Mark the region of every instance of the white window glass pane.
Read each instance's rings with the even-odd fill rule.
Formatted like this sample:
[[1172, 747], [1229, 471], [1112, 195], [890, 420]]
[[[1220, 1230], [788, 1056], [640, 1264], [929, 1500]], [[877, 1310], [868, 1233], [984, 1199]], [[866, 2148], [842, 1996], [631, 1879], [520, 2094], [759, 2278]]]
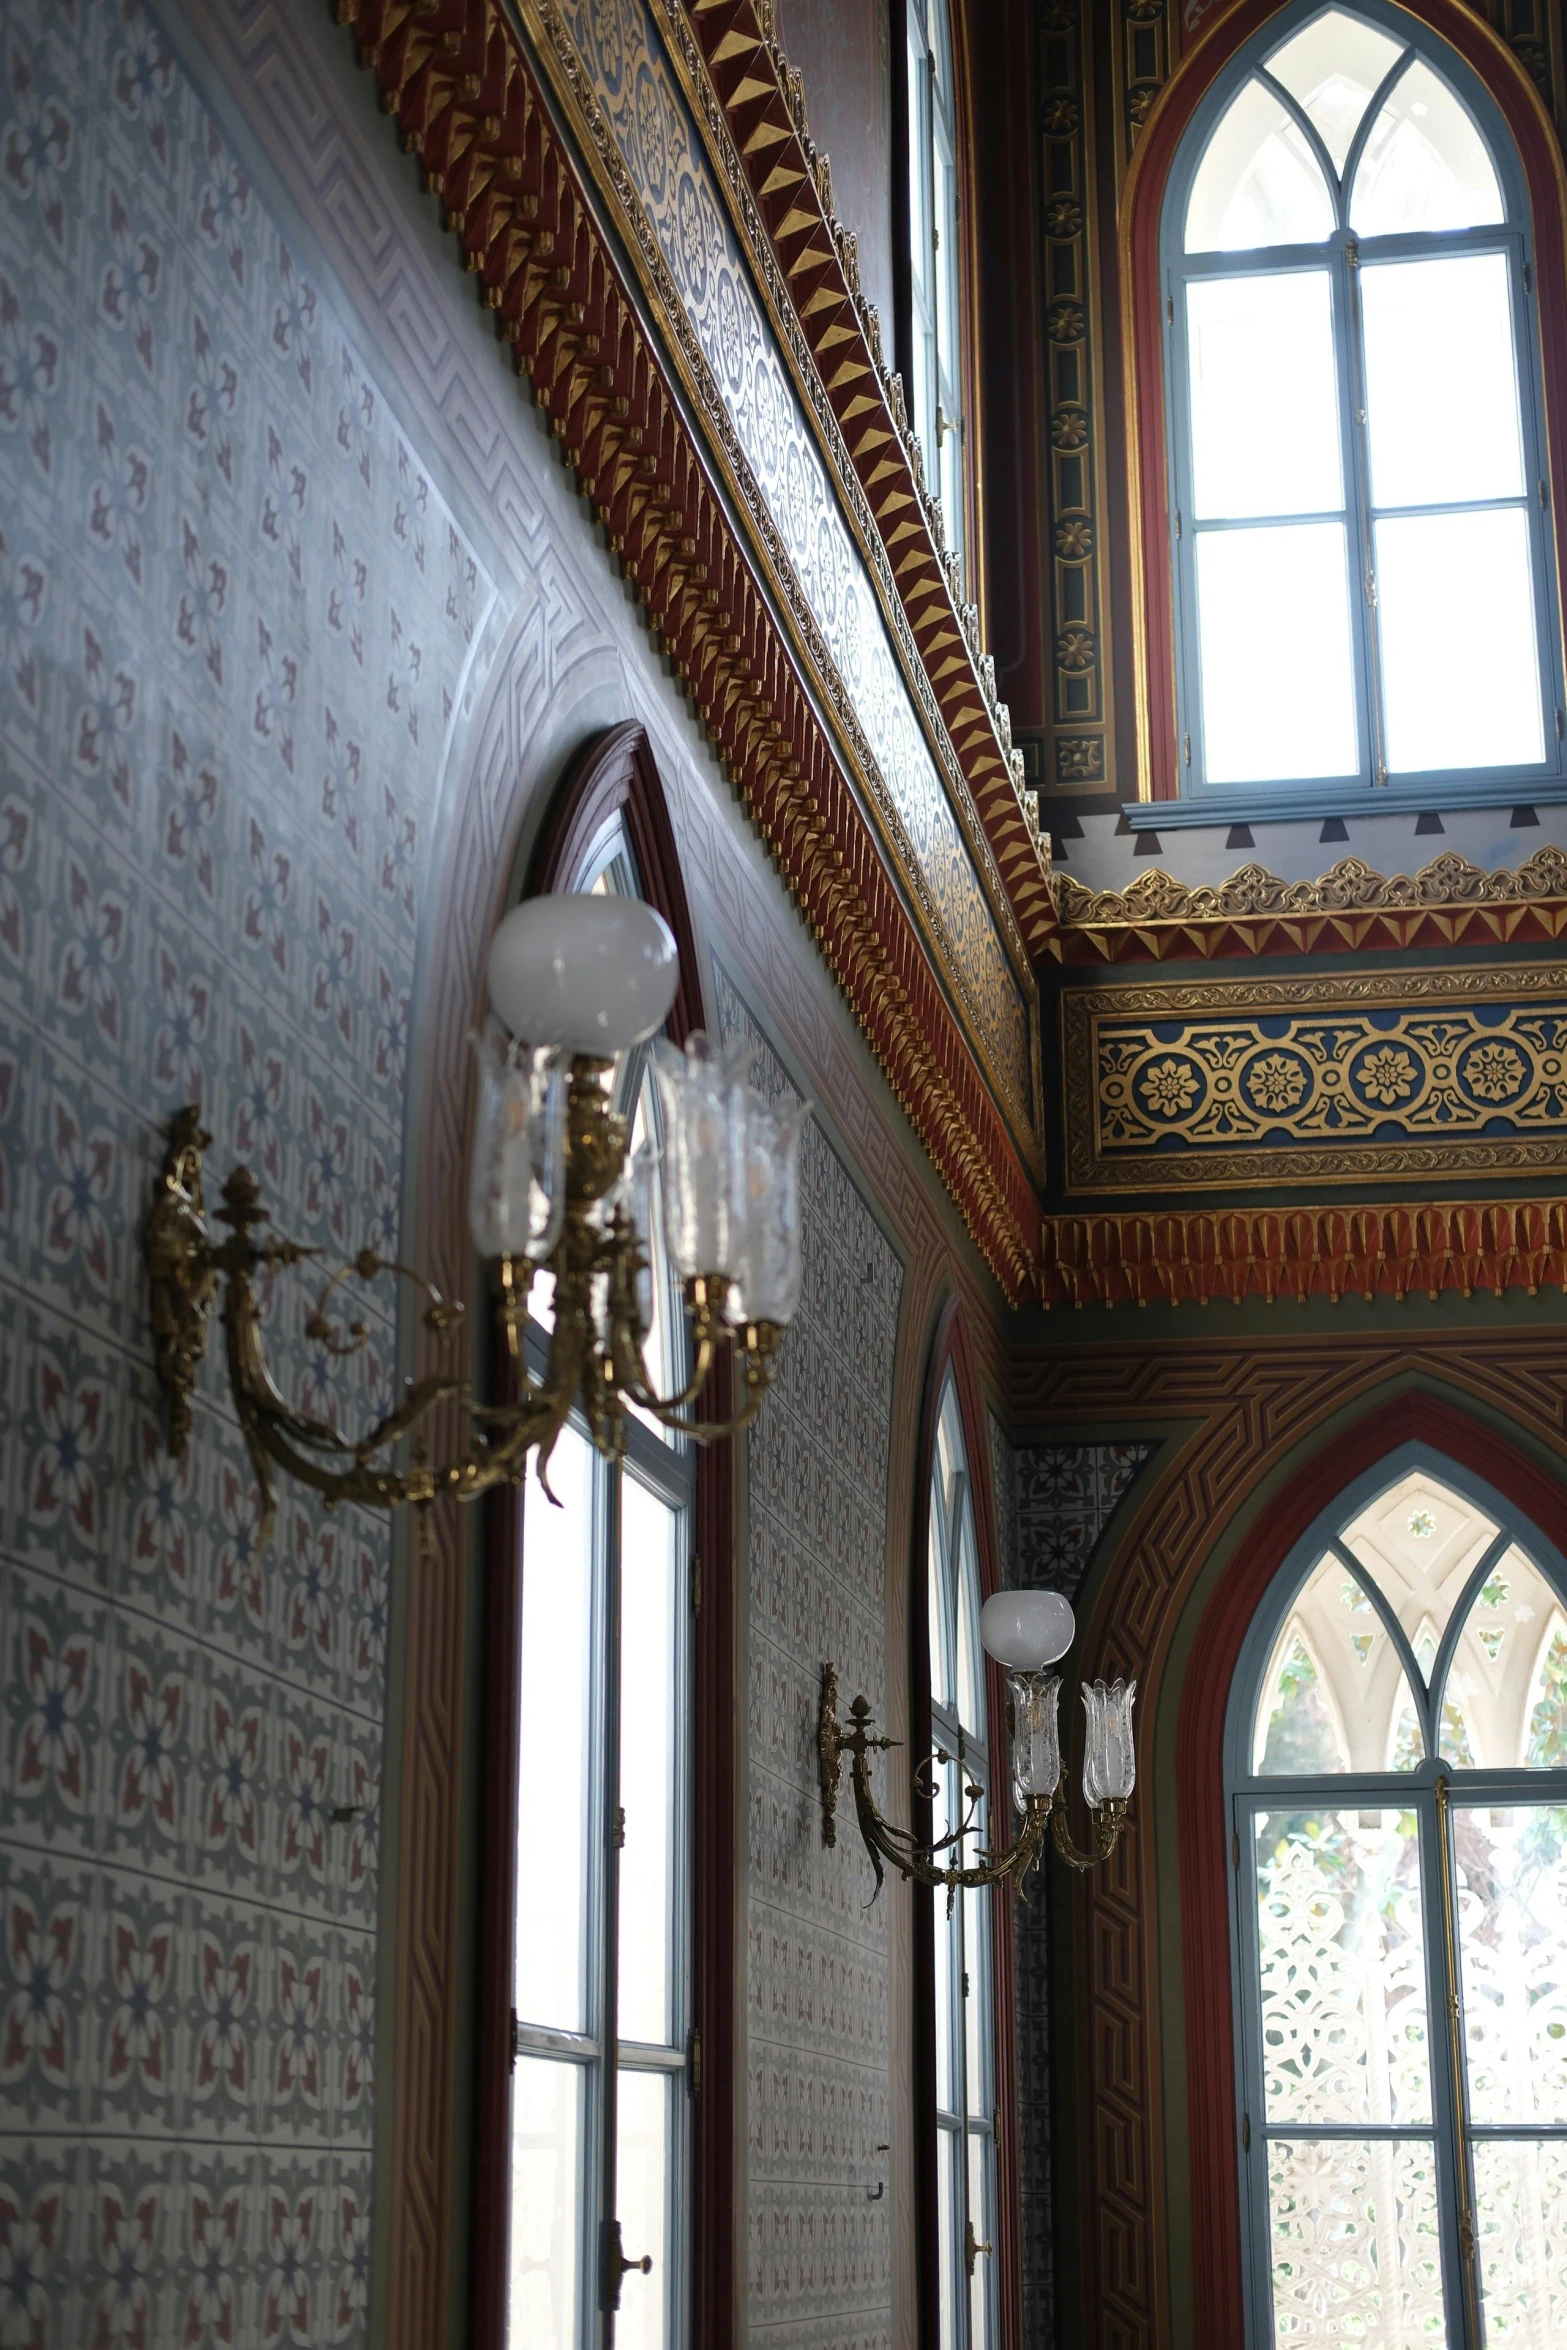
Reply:
[[947, 1519], [946, 1484], [939, 1472], [933, 1475], [930, 1496], [930, 1521], [928, 1531], [928, 1624], [930, 1683], [933, 1704], [949, 1710], [955, 1699], [954, 1638], [951, 1573], [945, 1554]]
[[1418, 1823], [1413, 1812], [1341, 1810], [1260, 1815], [1256, 1822], [1257, 1898], [1265, 2109], [1269, 2123], [1424, 2123], [1431, 2112]]
[[[1559, 1709], [1547, 1698], [1547, 1679], [1554, 1679], [1553, 1660], [1562, 1656], [1563, 1615], [1553, 1590], [1526, 1555], [1514, 1545], [1492, 1568], [1467, 1611], [1444, 1691], [1443, 1755], [1463, 1768], [1563, 1767]], [[1510, 1046], [1500, 1041], [1472, 1046], [1459, 1067], [1460, 1080], [1475, 1067], [1489, 1099], [1508, 1078]]]
[[1567, 1808], [1519, 1805], [1492, 1809], [1454, 1807], [1453, 1823], [1470, 2113], [1475, 2124], [1553, 2125], [1567, 2122]]
[[664, 2350], [669, 2338], [670, 2269], [668, 2210], [670, 2103], [673, 2084], [667, 2076], [621, 2069], [617, 2083], [616, 2194], [624, 2256], [636, 2260], [651, 2256], [653, 2269], [645, 2276], [638, 2269], [626, 2272], [615, 2324], [615, 2350]]
[[[988, 2117], [994, 2101], [991, 2077], [991, 1959], [989, 1937], [989, 1889], [966, 1889], [961, 1896], [964, 1915], [964, 1966], [969, 1986], [964, 2001], [966, 2105], [969, 2116]], [[988, 1834], [988, 1819], [981, 1813], [978, 1842], [983, 1842]], [[966, 1857], [971, 1861], [975, 1856], [973, 1846]]]
[[1335, 511], [1344, 505], [1330, 278], [1325, 270], [1314, 270], [1197, 281], [1186, 288], [1194, 508], [1199, 518], [1233, 518]]
[[1476, 2220], [1486, 2343], [1507, 2345], [1507, 2350], [1556, 2350], [1567, 2337], [1567, 2144], [1559, 2139], [1479, 2142], [1474, 2149]]
[[1455, 503], [1521, 496], [1525, 483], [1508, 261], [1500, 252], [1365, 266], [1361, 272], [1373, 503], [1379, 508]]
[[961, 2185], [958, 2132], [939, 2126], [937, 2134], [937, 2163], [939, 2300], [938, 2331], [941, 2350], [957, 2350], [961, 2307], [961, 2271], [959, 2265], [962, 2255]]
[[1483, 139], [1465, 107], [1429, 67], [1418, 59], [1400, 76], [1371, 129], [1358, 164], [1350, 204], [1351, 227], [1359, 237], [1456, 230], [1503, 222], [1504, 209], [1494, 167]]
[[[640, 1303], [649, 1328], [642, 1352], [647, 1380], [655, 1394], [667, 1396], [678, 1390], [685, 1374], [682, 1368], [677, 1375], [676, 1328], [672, 1313], [672, 1293], [664, 1228], [662, 1181], [655, 1157], [645, 1190], [636, 1189], [632, 1203], [649, 1266], [639, 1285]], [[648, 1067], [638, 1089], [632, 1117], [630, 1158], [633, 1168], [644, 1163], [640, 1155], [646, 1146], [655, 1155], [661, 1147], [654, 1081]], [[666, 1442], [676, 1442], [675, 1433], [651, 1412], [634, 1403], [630, 1407], [646, 1427]]]
[[1332, 198], [1310, 142], [1282, 103], [1257, 80], [1245, 84], [1216, 126], [1195, 177], [1187, 211], [1184, 243], [1188, 254], [1320, 242], [1330, 235], [1335, 224]]
[[1310, 2341], [1355, 2342], [1382, 2350], [1403, 2350], [1407, 2344], [1446, 2344], [1433, 2148], [1428, 2141], [1318, 2142], [1295, 2140], [1270, 2143], [1268, 2161], [1275, 2337], [1280, 2344]]
[[1525, 1748], [1522, 1760], [1527, 1768], [1567, 1769], [1567, 1619], [1558, 1607], [1550, 1614], [1539, 1642], [1536, 1665], [1524, 1711]]
[[1544, 759], [1544, 739], [1536, 632], [1535, 587], [1526, 514], [1517, 507], [1383, 520], [1374, 527], [1389, 771], [1395, 773], [1532, 764]]
[[674, 1904], [676, 1749], [676, 1633], [680, 1577], [678, 1557], [679, 1517], [627, 1468], [622, 1476], [620, 1801], [626, 1824], [619, 1873], [619, 2035], [624, 2040], [668, 2044], [672, 2029], [670, 2009]]
[[[944, 1896], [932, 1894], [933, 1934], [935, 2090], [937, 2108], [944, 2113], [954, 2113], [957, 2099], [956, 2058], [961, 1972], [957, 1918], [947, 1918]], [[937, 1795], [932, 1807], [934, 1836], [939, 1840], [951, 1834], [958, 1823], [956, 1764], [932, 1763], [931, 1776]]]
[[1262, 1683], [1253, 1730], [1253, 1770], [1260, 1777], [1385, 1769], [1393, 1721], [1409, 1694], [1401, 1659], [1364, 1584], [1330, 1551], [1316, 1565], [1281, 1626]]
[[[568, 2030], [586, 2029], [585, 1972], [592, 1783], [589, 1762], [593, 1625], [591, 1458], [586, 1440], [568, 1425], [559, 1437], [546, 1471], [559, 1508], [543, 1494], [531, 1457], [524, 1497], [518, 1827], [518, 1910], [515, 2005], [522, 2020]], [[541, 1788], [550, 1790], [547, 1804], [536, 1800]]]
[[1345, 530], [1341, 523], [1313, 523], [1200, 534], [1197, 566], [1206, 779], [1222, 783], [1353, 775], [1358, 767]]
[[969, 2283], [970, 2350], [988, 2350], [992, 2340], [991, 2316], [993, 2299], [995, 2204], [993, 2189], [993, 2153], [990, 2138], [975, 2131], [968, 2138], [968, 2224], [972, 2227], [977, 2247], [989, 2246], [989, 2250], [977, 2249], [973, 2276]]
[[1353, 138], [1371, 98], [1401, 54], [1401, 44], [1374, 25], [1334, 7], [1307, 25], [1267, 58], [1267, 70], [1294, 96], [1325, 143], [1337, 169], [1342, 172]]
[[977, 1564], [972, 1506], [966, 1487], [959, 1523], [958, 1589], [959, 1719], [974, 1739], [983, 1741], [985, 1731], [983, 1660], [978, 1628], [979, 1606]]
[[523, 2056], [512, 2075], [511, 2188], [508, 2337], [513, 2350], [576, 2350], [578, 2338], [583, 2069], [577, 2066]]

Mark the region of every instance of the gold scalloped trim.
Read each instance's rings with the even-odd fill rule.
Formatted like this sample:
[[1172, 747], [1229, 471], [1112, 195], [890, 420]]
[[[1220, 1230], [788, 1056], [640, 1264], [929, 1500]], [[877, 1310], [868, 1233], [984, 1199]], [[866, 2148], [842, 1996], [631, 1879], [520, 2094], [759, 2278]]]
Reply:
[[1247, 864], [1220, 885], [1188, 885], [1158, 866], [1142, 873], [1123, 891], [1093, 892], [1059, 871], [1053, 881], [1059, 919], [1066, 927], [1143, 926], [1152, 923], [1218, 921], [1245, 918], [1567, 900], [1567, 850], [1546, 843], [1519, 867], [1487, 872], [1453, 851], [1444, 852], [1413, 875], [1382, 876], [1359, 858], [1345, 857], [1316, 881], [1286, 882], [1261, 865]]

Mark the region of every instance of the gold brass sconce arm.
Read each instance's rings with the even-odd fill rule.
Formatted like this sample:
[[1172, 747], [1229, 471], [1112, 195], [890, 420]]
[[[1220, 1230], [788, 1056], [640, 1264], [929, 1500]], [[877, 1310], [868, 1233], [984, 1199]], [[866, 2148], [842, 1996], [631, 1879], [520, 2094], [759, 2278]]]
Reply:
[[844, 1759], [848, 1758], [857, 1819], [875, 1876], [873, 1900], [883, 1885], [886, 1863], [905, 1879], [947, 1890], [949, 1911], [958, 1889], [983, 1887], [1012, 1879], [1021, 1887], [1049, 1841], [1070, 1867], [1085, 1871], [1109, 1856], [1118, 1839], [1130, 1805], [1126, 1800], [1108, 1799], [1096, 1809], [1094, 1848], [1086, 1853], [1075, 1847], [1068, 1824], [1064, 1780], [1050, 1794], [1024, 1796], [1019, 1834], [1008, 1847], [981, 1849], [978, 1862], [967, 1866], [940, 1857], [962, 1846], [975, 1825], [983, 1791], [973, 1783], [964, 1784], [964, 1811], [957, 1827], [946, 1836], [926, 1843], [889, 1822], [878, 1808], [870, 1782], [870, 1755], [898, 1742], [872, 1732], [869, 1703], [862, 1694], [852, 1701], [847, 1726], [839, 1721], [837, 1671], [830, 1661], [823, 1666], [818, 1719], [817, 1746], [823, 1844], [836, 1846], [836, 1809]]
[[[176, 1115], [144, 1232], [156, 1366], [167, 1403], [170, 1451], [181, 1456], [190, 1443], [192, 1395], [205, 1349], [208, 1319], [221, 1294], [228, 1382], [262, 1501], [259, 1546], [265, 1547], [275, 1519], [274, 1471], [279, 1470], [335, 1503], [391, 1508], [450, 1495], [467, 1502], [502, 1484], [520, 1484], [533, 1451], [546, 1492], [548, 1457], [573, 1407], [579, 1404], [594, 1443], [613, 1458], [623, 1446], [625, 1410], [633, 1403], [697, 1440], [728, 1435], [753, 1420], [771, 1383], [782, 1329], [764, 1320], [733, 1330], [723, 1317], [727, 1285], [711, 1274], [685, 1284], [692, 1372], [677, 1394], [661, 1398], [648, 1384], [641, 1354], [648, 1330], [636, 1296], [646, 1263], [634, 1225], [621, 1207], [603, 1207], [625, 1166], [626, 1130], [601, 1083], [608, 1062], [581, 1054], [572, 1061], [567, 1099], [564, 1220], [547, 1268], [554, 1276], [554, 1322], [543, 1380], [528, 1374], [524, 1341], [534, 1265], [519, 1257], [503, 1257], [496, 1315], [511, 1354], [515, 1394], [500, 1406], [473, 1403], [465, 1378], [445, 1367], [408, 1383], [400, 1400], [355, 1439], [290, 1404], [271, 1376], [263, 1332], [262, 1287], [272, 1275], [319, 1257], [319, 1249], [273, 1233], [255, 1176], [243, 1165], [230, 1172], [211, 1228], [203, 1200], [203, 1155], [211, 1143], [194, 1105]], [[393, 1275], [423, 1292], [423, 1327], [447, 1350], [464, 1326], [464, 1311], [412, 1271], [366, 1248], [329, 1276], [304, 1325], [306, 1337], [340, 1359], [359, 1353], [370, 1340], [365, 1323], [337, 1318], [343, 1285]], [[721, 1425], [689, 1417], [724, 1344], [738, 1354], [744, 1396], [737, 1416]], [[436, 1464], [419, 1456], [419, 1431], [438, 1407], [454, 1401], [466, 1407], [472, 1437], [466, 1452]]]

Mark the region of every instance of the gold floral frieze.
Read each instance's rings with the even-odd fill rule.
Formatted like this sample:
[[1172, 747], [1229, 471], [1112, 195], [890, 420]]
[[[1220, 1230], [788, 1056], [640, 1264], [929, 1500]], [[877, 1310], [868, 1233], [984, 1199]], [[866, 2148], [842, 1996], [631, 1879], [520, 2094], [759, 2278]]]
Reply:
[[1069, 990], [1062, 999], [1068, 1187], [1072, 1192], [1170, 1190], [1560, 1169], [1567, 1157], [1567, 966], [1483, 968], [1276, 980], [1243, 979]]

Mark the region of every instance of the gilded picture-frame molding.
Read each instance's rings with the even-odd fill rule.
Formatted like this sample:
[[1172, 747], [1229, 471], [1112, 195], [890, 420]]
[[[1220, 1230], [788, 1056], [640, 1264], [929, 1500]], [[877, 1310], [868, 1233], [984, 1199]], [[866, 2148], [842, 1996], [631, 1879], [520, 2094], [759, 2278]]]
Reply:
[[[1060, 1008], [1068, 1194], [1079, 1196], [1356, 1183], [1558, 1173], [1567, 1155], [1567, 965], [1515, 963], [1500, 969], [1488, 966], [1259, 978], [1251, 975], [1065, 989]], [[1560, 1026], [1563, 1044], [1533, 1040], [1512, 1014]], [[1116, 1128], [1139, 1139], [1167, 1132], [1180, 1148], [1116, 1147]], [[1248, 1146], [1244, 1140], [1203, 1146], [1206, 1130], [1293, 1138]], [[1495, 1134], [1486, 1129], [1516, 1111], [1533, 1118], [1539, 1132]], [[1531, 1081], [1544, 1104], [1532, 1109]]]

